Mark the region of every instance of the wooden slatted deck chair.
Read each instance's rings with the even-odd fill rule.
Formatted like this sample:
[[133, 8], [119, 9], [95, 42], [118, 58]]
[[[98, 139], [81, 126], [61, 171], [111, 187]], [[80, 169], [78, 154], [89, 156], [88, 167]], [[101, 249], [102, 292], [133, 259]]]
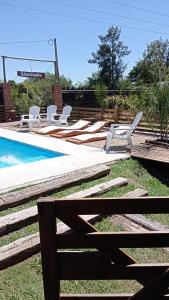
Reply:
[[[39, 224], [43, 275], [44, 290], [45, 300], [54, 300], [58, 299], [65, 300], [152, 300], [169, 299], [168, 291], [169, 281], [169, 263], [137, 263], [132, 257], [125, 253], [124, 248], [158, 248], [169, 247], [169, 230], [163, 231], [142, 231], [98, 232], [94, 226], [82, 216], [86, 215], [91, 216], [96, 218], [98, 215], [129, 214], [169, 213], [169, 197], [142, 197], [138, 198], [111, 198], [61, 199], [44, 198], [38, 201]], [[140, 290], [133, 294], [83, 294], [69, 294], [65, 295], [61, 293], [60, 280], [137, 280], [142, 286]], [[63, 231], [57, 232], [57, 222], [56, 217], [68, 226], [66, 232]]]
[[55, 134], [50, 135], [53, 137], [59, 138], [63, 138], [75, 136], [82, 134], [87, 134], [99, 132], [105, 125], [107, 123], [104, 121], [100, 121], [96, 122], [92, 125], [82, 130], [65, 130]]
[[83, 129], [89, 125], [90, 123], [90, 121], [84, 120], [80, 120], [78, 121], [74, 124], [69, 126], [60, 126], [52, 125], [41, 128], [37, 131], [35, 132], [42, 134], [49, 134], [56, 133], [60, 131], [67, 130], [79, 130]]
[[105, 150], [108, 151], [109, 151], [111, 144], [114, 139], [123, 140], [127, 141], [128, 144], [131, 150], [132, 146], [132, 141], [131, 136], [133, 132], [136, 128], [136, 127], [140, 121], [142, 117], [143, 113], [144, 112], [139, 112], [135, 117], [132, 123], [128, 125], [124, 124], [112, 124], [110, 128], [110, 131], [108, 132], [105, 146]]

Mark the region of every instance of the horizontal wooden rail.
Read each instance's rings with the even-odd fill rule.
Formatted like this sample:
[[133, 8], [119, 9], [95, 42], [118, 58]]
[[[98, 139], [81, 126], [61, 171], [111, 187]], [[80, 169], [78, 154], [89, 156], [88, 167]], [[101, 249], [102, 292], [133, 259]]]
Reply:
[[[61, 294], [60, 296], [60, 300], [130, 300], [133, 295], [134, 294], [97, 294], [68, 294], [70, 295], [65, 294]], [[160, 297], [160, 300], [164, 300], [169, 299], [169, 295], [165, 295]], [[147, 300], [151, 300], [150, 298], [148, 299], [144, 299]]]
[[[74, 264], [73, 263], [65, 264], [63, 259], [58, 255], [59, 262], [58, 266], [60, 271], [60, 279], [63, 280], [135, 280], [139, 281], [140, 280], [148, 280], [157, 276], [164, 272], [169, 268], [169, 264], [164, 265], [162, 264], [157, 266], [156, 264], [149, 265], [141, 264], [136, 264], [128, 266], [124, 266], [111, 263], [107, 264], [97, 260], [92, 263], [88, 263], [88, 261], [84, 262], [81, 264], [77, 264], [75, 259], [73, 260]], [[72, 258], [70, 255], [70, 261]], [[78, 259], [78, 252], [77, 257]], [[102, 259], [102, 257], [99, 258]]]
[[[163, 213], [165, 214], [169, 213], [169, 197], [162, 196], [160, 197], [152, 197], [130, 198], [95, 198], [63, 200], [57, 199], [55, 202], [56, 215], [61, 216], [68, 216], [73, 214], [77, 215], [90, 214], [96, 213], [99, 214], [124, 214], [139, 213], [144, 214], [155, 213], [159, 214]], [[64, 206], [64, 211], [63, 209]]]
[[58, 234], [56, 238], [58, 249], [76, 248], [99, 248], [112, 250], [112, 247], [117, 248], [140, 248], [163, 247], [169, 247], [169, 231], [164, 232], [160, 231], [161, 232], [147, 232], [141, 233], [143, 232], [135, 233], [137, 232], [107, 233], [93, 233], [83, 234], [72, 234], [62, 235]]

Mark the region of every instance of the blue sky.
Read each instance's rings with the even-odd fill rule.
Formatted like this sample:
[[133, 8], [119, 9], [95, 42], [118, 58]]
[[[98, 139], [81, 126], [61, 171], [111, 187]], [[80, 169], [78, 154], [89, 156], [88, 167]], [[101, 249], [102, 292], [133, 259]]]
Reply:
[[[97, 66], [88, 63], [88, 59], [91, 58], [91, 51], [96, 52], [99, 41], [98, 34], [106, 34], [109, 25], [121, 25], [121, 39], [130, 49], [131, 53], [125, 60], [128, 66], [126, 72], [130, 70], [137, 60], [141, 58], [143, 52], [148, 42], [160, 38], [160, 36], [164, 39], [169, 38], [169, 1], [145, 0], [140, 1], [128, 0], [83, 0], [28, 0], [5, 0], [0, 2], [0, 26], [1, 30], [0, 39], [0, 55], [39, 58], [52, 60], [54, 57], [53, 45], [47, 41], [55, 37], [57, 40], [59, 64], [60, 73], [72, 79], [74, 83], [81, 82], [97, 70]], [[16, 70], [30, 71], [53, 72], [53, 64], [34, 63], [12, 60], [7, 60], [6, 64], [8, 80], [19, 80], [16, 76]], [[40, 41], [45, 41], [39, 43], [13, 44], [2, 44], [2, 43], [22, 41]], [[144, 22], [128, 19], [126, 18], [133, 18], [146, 21]], [[0, 79], [2, 79], [2, 62], [0, 68]], [[125, 27], [134, 27], [142, 30], [129, 29]], [[82, 9], [74, 6], [80, 6], [86, 9]], [[134, 8], [128, 6], [134, 6], [143, 10]], [[160, 25], [148, 23], [147, 22], [157, 23]], [[147, 10], [154, 11], [149, 13]]]

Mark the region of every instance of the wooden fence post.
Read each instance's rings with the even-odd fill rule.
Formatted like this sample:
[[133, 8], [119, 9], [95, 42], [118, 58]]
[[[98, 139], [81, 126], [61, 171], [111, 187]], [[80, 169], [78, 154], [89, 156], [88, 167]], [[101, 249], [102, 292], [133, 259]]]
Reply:
[[118, 123], [118, 107], [119, 106], [115, 105], [114, 110], [114, 117], [115, 123]]
[[57, 255], [56, 232], [56, 223], [55, 202], [52, 200], [48, 200], [41, 198], [38, 202], [39, 224], [40, 236], [41, 255], [42, 259], [43, 279], [45, 300], [60, 300], [60, 288], [59, 273], [57, 261]]

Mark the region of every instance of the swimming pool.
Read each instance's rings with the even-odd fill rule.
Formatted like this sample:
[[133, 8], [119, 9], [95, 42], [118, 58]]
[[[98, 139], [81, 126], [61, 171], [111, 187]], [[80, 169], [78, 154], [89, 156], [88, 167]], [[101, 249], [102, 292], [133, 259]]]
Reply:
[[53, 151], [38, 147], [23, 143], [9, 139], [2, 137], [0, 137], [0, 168], [4, 168], [12, 166], [24, 164], [41, 160], [59, 157], [65, 155], [64, 153], [58, 152]]

